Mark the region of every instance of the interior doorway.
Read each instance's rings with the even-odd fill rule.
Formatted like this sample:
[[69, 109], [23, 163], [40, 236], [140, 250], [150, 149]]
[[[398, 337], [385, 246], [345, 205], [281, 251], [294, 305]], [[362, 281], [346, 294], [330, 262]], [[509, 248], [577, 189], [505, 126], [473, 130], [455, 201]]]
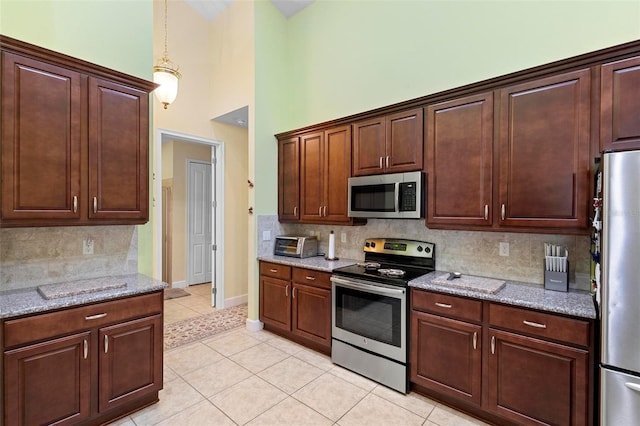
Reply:
[[212, 203], [216, 203], [212, 196], [212, 164], [194, 160], [188, 160], [187, 173], [187, 263], [187, 285], [195, 285], [212, 281], [212, 271], [213, 265], [211, 253], [213, 247], [212, 242], [213, 238], [212, 221]]
[[[210, 276], [206, 282], [211, 282], [211, 305], [219, 308], [224, 307], [224, 250], [211, 250], [220, 247], [224, 240], [223, 229], [223, 202], [213, 203], [216, 198], [223, 200], [224, 176], [224, 147], [221, 141], [213, 140], [166, 130], [158, 129], [155, 146], [154, 202], [160, 201], [161, 208], [155, 209], [156, 214], [154, 232], [155, 265], [154, 270], [155, 275], [169, 278], [173, 287], [185, 287], [193, 281], [188, 275], [188, 269], [186, 256], [188, 234], [186, 222], [187, 216], [187, 176], [188, 162], [175, 161], [179, 167], [173, 167], [173, 150], [163, 150], [163, 145], [192, 144], [210, 147], [209, 175], [207, 185], [200, 179], [197, 191], [201, 194], [199, 203], [208, 203], [211, 213], [202, 217], [198, 231], [210, 234], [204, 237], [208, 249], [202, 249], [201, 263], [205, 269], [210, 265]], [[168, 210], [164, 198], [168, 195], [163, 187], [171, 186], [171, 195], [170, 210]], [[177, 173], [178, 168], [184, 175], [184, 185], [177, 185], [178, 179], [174, 179], [173, 173]], [[177, 229], [176, 218], [182, 214], [186, 223]], [[163, 181], [163, 163], [172, 177]], [[176, 250], [180, 252], [180, 263], [177, 259]], [[171, 221], [166, 220], [165, 215], [173, 216]], [[167, 229], [170, 229], [169, 238], [165, 238]], [[182, 187], [183, 194], [179, 194], [178, 186]], [[173, 256], [168, 254], [170, 245]], [[203, 197], [203, 190], [208, 193]], [[183, 244], [183, 252], [179, 247]], [[167, 157], [172, 157], [170, 162]]]

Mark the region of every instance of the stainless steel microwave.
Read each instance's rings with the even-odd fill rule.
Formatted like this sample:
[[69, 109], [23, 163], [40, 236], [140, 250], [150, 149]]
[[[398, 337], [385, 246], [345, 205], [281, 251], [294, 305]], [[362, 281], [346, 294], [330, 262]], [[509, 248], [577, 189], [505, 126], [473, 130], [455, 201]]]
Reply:
[[376, 218], [394, 218], [407, 219], [424, 217], [423, 193], [424, 183], [424, 176], [422, 172], [413, 172], [353, 177], [349, 178], [348, 193], [349, 206], [348, 213], [349, 217]]

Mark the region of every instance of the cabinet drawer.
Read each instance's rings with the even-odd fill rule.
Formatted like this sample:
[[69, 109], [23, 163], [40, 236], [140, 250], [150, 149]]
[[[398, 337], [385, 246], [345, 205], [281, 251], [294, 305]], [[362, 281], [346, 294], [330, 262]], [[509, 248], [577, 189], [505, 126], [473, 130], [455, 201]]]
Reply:
[[482, 302], [478, 300], [473, 300], [455, 296], [413, 289], [412, 292], [412, 309], [436, 313], [445, 316], [458, 318], [470, 321], [478, 322], [482, 322]]
[[302, 268], [293, 268], [293, 281], [299, 283], [306, 284], [327, 289], [331, 289], [331, 284], [330, 280], [331, 274], [326, 272]]
[[4, 329], [5, 349], [33, 342], [92, 328], [158, 313], [162, 313], [163, 301], [163, 292], [154, 293], [74, 308], [56, 312], [41, 314], [18, 319], [5, 321]]
[[291, 276], [291, 267], [284, 265], [275, 263], [267, 262], [260, 262], [260, 275], [263, 275], [275, 278], [286, 280], [290, 280]]
[[549, 339], [561, 341], [581, 346], [588, 347], [590, 343], [590, 326], [589, 322], [576, 319], [567, 318], [556, 315], [501, 305], [491, 304], [489, 310], [489, 317], [490, 325], [512, 330]]

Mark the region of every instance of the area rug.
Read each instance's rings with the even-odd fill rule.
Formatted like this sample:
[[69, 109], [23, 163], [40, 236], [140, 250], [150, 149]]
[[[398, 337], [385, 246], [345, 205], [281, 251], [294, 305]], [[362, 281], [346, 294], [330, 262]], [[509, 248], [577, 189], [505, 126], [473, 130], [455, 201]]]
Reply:
[[236, 306], [219, 310], [193, 318], [180, 321], [170, 324], [164, 326], [164, 346], [165, 350], [170, 349], [196, 341], [205, 338], [211, 337], [218, 333], [235, 328], [243, 326], [247, 318], [247, 304]]
[[181, 297], [190, 296], [190, 293], [185, 290], [182, 288], [166, 288], [164, 291], [164, 300], [167, 300]]

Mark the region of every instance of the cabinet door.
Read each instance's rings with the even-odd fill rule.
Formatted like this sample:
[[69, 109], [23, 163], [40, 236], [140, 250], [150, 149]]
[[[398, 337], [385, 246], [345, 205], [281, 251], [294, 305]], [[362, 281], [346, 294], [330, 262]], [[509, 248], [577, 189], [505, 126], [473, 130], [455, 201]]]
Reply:
[[323, 189], [324, 171], [323, 167], [324, 147], [324, 132], [317, 132], [304, 135], [300, 138], [300, 202], [301, 206], [300, 219], [305, 220], [316, 221], [321, 220], [323, 213]]
[[601, 118], [600, 129], [602, 150], [623, 150], [640, 149], [640, 96], [640, 57], [636, 57], [608, 64], [602, 65], [601, 82], [602, 87], [601, 98]]
[[291, 331], [291, 306], [290, 295], [291, 289], [290, 282], [284, 280], [276, 279], [264, 276], [260, 276], [259, 314], [260, 320], [267, 324], [278, 328], [285, 331]]
[[74, 424], [90, 416], [91, 370], [89, 354], [90, 333], [86, 332], [49, 341], [6, 352], [4, 358], [5, 388], [5, 420], [7, 425], [27, 426], [48, 424], [65, 425]]
[[410, 369], [411, 381], [424, 387], [480, 405], [481, 399], [481, 342], [482, 330], [481, 326], [429, 314], [413, 311], [411, 315], [412, 320], [411, 329], [411, 362]]
[[583, 70], [509, 87], [500, 91], [500, 186], [499, 212], [501, 225], [555, 228], [586, 228], [589, 188], [590, 86], [590, 70]]
[[299, 216], [299, 202], [300, 190], [299, 184], [300, 176], [299, 153], [299, 142], [297, 137], [284, 140], [278, 142], [278, 210], [279, 220], [283, 221], [298, 220]]
[[423, 169], [423, 148], [424, 144], [423, 135], [423, 111], [421, 108], [412, 110], [400, 112], [386, 117], [386, 140], [385, 173], [392, 173], [414, 171], [418, 171]]
[[145, 223], [148, 219], [148, 187], [149, 183], [148, 166], [149, 137], [148, 132], [148, 96], [146, 92], [116, 83], [89, 77], [89, 218], [94, 219], [130, 220], [135, 223]]
[[292, 329], [293, 333], [314, 341], [328, 347], [331, 347], [331, 291], [326, 289], [295, 283], [293, 284], [292, 303], [293, 314], [292, 319]]
[[326, 208], [323, 207], [324, 220], [333, 222], [340, 221], [349, 222], [348, 211], [348, 180], [351, 174], [351, 126], [343, 126], [325, 131], [324, 138], [325, 142], [324, 157], [324, 203]]
[[2, 52], [2, 139], [1, 156], [2, 182], [1, 219], [80, 219], [81, 134], [80, 116], [81, 104], [81, 79], [79, 74], [68, 69], [44, 63], [9, 53]]
[[589, 365], [587, 351], [514, 334], [491, 329], [490, 336], [491, 347], [489, 353], [488, 401], [489, 409], [500, 415], [524, 425], [538, 425], [542, 424], [575, 426], [588, 424], [588, 415], [589, 393], [588, 389]]
[[386, 143], [385, 116], [354, 123], [353, 154], [353, 164], [352, 171], [354, 176], [371, 175], [384, 173], [384, 159], [386, 156]]
[[99, 362], [99, 412], [130, 402], [146, 394], [157, 392], [162, 388], [163, 348], [163, 327], [161, 314], [131, 321], [100, 329], [99, 334], [100, 351]]
[[493, 112], [493, 93], [484, 93], [434, 105], [428, 106], [426, 112], [426, 164], [428, 189], [427, 194], [427, 225], [463, 225], [490, 226], [492, 222], [491, 214], [492, 206]]

